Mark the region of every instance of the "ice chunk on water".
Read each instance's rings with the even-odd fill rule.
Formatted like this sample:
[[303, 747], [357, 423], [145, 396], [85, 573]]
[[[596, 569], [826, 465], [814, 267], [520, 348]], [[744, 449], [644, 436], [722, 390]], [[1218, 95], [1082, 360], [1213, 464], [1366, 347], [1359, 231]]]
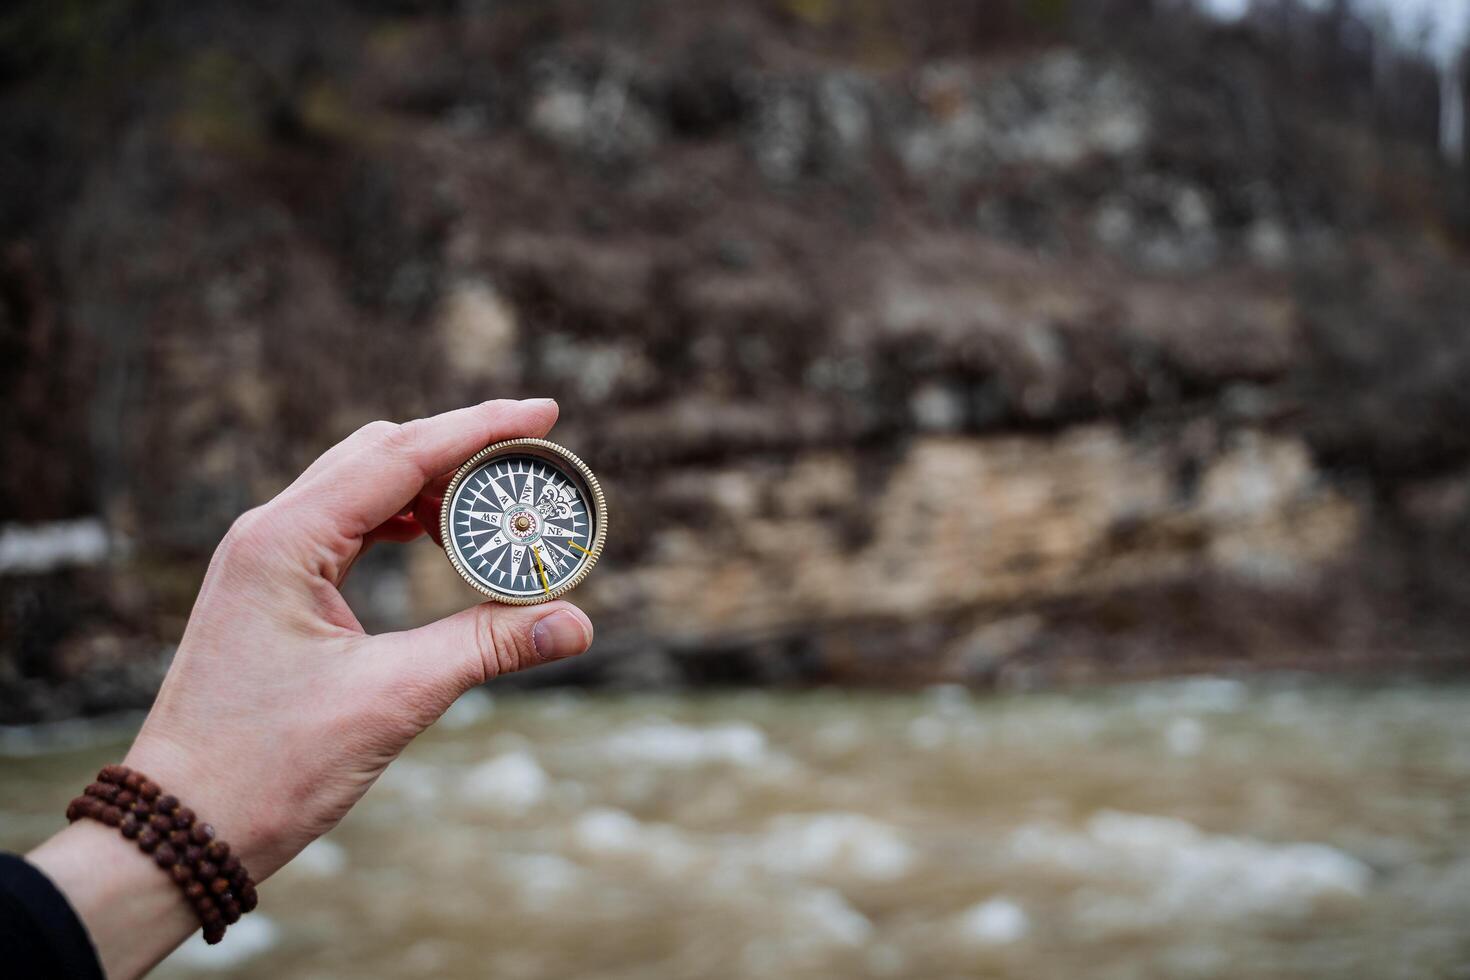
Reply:
[[518, 750], [503, 754], [471, 768], [460, 783], [460, 792], [463, 799], [486, 808], [510, 814], [522, 814], [546, 799], [551, 784], [549, 777], [529, 752]]

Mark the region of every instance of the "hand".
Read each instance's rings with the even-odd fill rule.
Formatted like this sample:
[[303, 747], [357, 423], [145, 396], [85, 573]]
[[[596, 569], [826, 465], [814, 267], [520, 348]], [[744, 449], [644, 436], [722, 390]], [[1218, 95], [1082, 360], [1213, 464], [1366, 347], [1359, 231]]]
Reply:
[[[576, 607], [561, 601], [526, 607], [482, 604], [417, 630], [368, 636], [338, 590], [355, 559], [374, 541], [412, 539], [429, 527], [437, 538], [439, 499], [449, 474], [482, 446], [505, 438], [546, 435], [558, 415], [554, 401], [495, 401], [400, 425], [375, 421], [328, 451], [275, 499], [239, 517], [214, 555], [172, 666], [125, 763], [152, 778], [215, 826], [259, 883], [341, 819], [413, 737], [437, 719], [462, 692], [506, 672], [581, 653], [592, 640], [592, 625]], [[63, 833], [31, 856], [57, 879], [53, 846]], [[131, 846], [109, 829], [114, 856], [126, 857]], [[108, 952], [85, 908], [81, 909], [105, 959]], [[117, 959], [107, 965], [128, 974], [136, 964]], [[147, 866], [156, 883], [172, 888], [166, 876]]]

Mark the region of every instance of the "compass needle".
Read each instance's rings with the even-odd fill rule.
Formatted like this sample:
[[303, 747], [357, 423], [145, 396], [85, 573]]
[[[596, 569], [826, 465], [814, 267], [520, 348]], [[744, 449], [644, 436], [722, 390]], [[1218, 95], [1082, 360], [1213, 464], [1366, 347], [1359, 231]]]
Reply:
[[542, 561], [540, 553], [539, 547], [533, 546], [532, 550], [534, 555], [538, 572], [539, 572], [543, 587], [543, 590], [549, 597], [550, 593], [550, 588]]

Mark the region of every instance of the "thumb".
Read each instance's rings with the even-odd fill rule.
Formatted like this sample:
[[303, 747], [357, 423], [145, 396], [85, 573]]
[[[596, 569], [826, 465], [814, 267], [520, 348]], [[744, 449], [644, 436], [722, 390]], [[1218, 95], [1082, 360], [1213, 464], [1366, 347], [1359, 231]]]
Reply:
[[437, 681], [450, 690], [450, 699], [497, 676], [585, 652], [593, 639], [593, 627], [585, 613], [566, 601], [559, 601], [533, 606], [510, 606], [486, 602], [414, 630], [375, 636], [369, 641], [379, 655], [389, 660], [395, 673], [400, 670], [421, 681]]

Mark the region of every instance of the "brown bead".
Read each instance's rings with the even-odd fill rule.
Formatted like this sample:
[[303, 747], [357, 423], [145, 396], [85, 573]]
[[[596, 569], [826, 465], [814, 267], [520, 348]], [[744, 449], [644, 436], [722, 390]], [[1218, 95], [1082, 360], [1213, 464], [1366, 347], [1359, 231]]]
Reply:
[[124, 837], [134, 841], [139, 835], [143, 828], [134, 814], [129, 813], [124, 816], [119, 828]]
[[233, 877], [240, 873], [243, 869], [238, 857], [232, 854], [220, 862], [220, 869], [221, 873], [227, 876]]
[[137, 791], [140, 797], [151, 802], [160, 796], [161, 790], [159, 786], [150, 780], [144, 779], [140, 784]]
[[142, 830], [138, 836], [137, 841], [139, 846], [144, 852], [151, 853], [158, 847], [161, 842], [161, 836], [150, 827]]
[[146, 818], [152, 814], [152, 809], [151, 804], [144, 800], [138, 799], [133, 802], [130, 808], [131, 812], [138, 814], [141, 818]]
[[222, 920], [222, 914], [210, 896], [206, 894], [204, 897], [194, 900], [194, 908], [201, 920], [205, 922]]
[[153, 857], [158, 866], [166, 869], [174, 865], [178, 859], [177, 853], [171, 845], [166, 842], [162, 842], [153, 853]]
[[203, 937], [206, 943], [210, 945], [218, 944], [224, 937], [226, 926], [222, 921], [221, 923], [207, 924], [203, 927]]
[[65, 815], [68, 822], [73, 823], [82, 818], [81, 810], [77, 801], [73, 800], [68, 804]]
[[172, 814], [180, 805], [178, 798], [169, 793], [158, 797], [155, 803], [155, 811], [161, 813]]
[[243, 911], [240, 905], [237, 901], [231, 900], [221, 904], [223, 919], [227, 924], [232, 925], [239, 921]]
[[193, 869], [187, 864], [180, 862], [172, 865], [170, 872], [175, 882], [181, 885], [186, 885], [192, 882], [193, 876]]
[[167, 816], [156, 812], [149, 817], [149, 826], [160, 834], [161, 837], [171, 832], [172, 828], [172, 820]]
[[238, 894], [242, 910], [246, 913], [253, 911], [257, 907], [258, 901], [258, 895], [256, 887], [253, 883], [248, 883], [241, 888]]
[[[202, 882], [194, 880], [187, 883], [184, 888], [184, 895], [192, 902], [207, 894], [207, 890]], [[178, 867], [186, 867], [182, 865]]]
[[221, 895], [229, 891], [230, 885], [229, 881], [225, 878], [221, 877], [216, 877], [211, 882], [209, 887], [211, 892], [216, 896]]
[[196, 822], [191, 829], [191, 838], [196, 844], [205, 845], [215, 838], [215, 831], [211, 824], [203, 822]]
[[111, 827], [117, 827], [121, 824], [123, 817], [123, 811], [118, 807], [111, 805], [105, 805], [101, 811], [101, 818], [102, 822]]
[[145, 780], [141, 774], [131, 770], [128, 770], [122, 782], [123, 787], [136, 793], [144, 782]]
[[203, 859], [203, 848], [198, 845], [192, 845], [187, 846], [184, 852], [184, 860], [193, 865], [198, 865]]
[[177, 829], [187, 831], [195, 820], [195, 813], [189, 807], [181, 806], [173, 813], [174, 825]]
[[200, 862], [195, 866], [196, 872], [199, 878], [206, 881], [210, 881], [219, 875], [217, 866], [206, 860]]
[[125, 778], [129, 770], [125, 767], [120, 765], [112, 764], [103, 767], [99, 772], [97, 777], [99, 781], [115, 784], [121, 783]]
[[189, 845], [188, 835], [186, 831], [176, 829], [169, 832], [167, 836], [167, 841], [182, 855], [184, 851]]
[[213, 840], [206, 846], [205, 853], [208, 859], [218, 864], [224, 862], [230, 855], [229, 845], [224, 840]]
[[133, 791], [125, 789], [119, 789], [115, 797], [113, 802], [117, 805], [125, 808], [130, 807], [136, 802], [137, 796]]
[[85, 794], [94, 798], [109, 802], [113, 802], [119, 790], [115, 785], [108, 783], [95, 782], [90, 784], [86, 787]]

